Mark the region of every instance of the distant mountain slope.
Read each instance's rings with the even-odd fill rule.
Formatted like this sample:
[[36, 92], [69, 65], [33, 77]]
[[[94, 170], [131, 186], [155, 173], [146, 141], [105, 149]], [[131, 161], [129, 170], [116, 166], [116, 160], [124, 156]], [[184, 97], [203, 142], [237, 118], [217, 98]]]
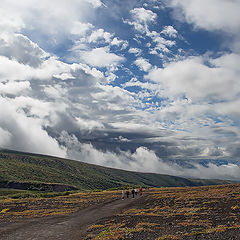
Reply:
[[7, 150], [0, 150], [0, 182], [9, 181], [13, 182], [42, 183], [55, 183], [73, 186], [79, 189], [106, 189], [118, 187], [125, 185], [139, 185], [152, 187], [181, 186], [196, 186], [210, 184], [220, 184], [229, 183], [226, 181], [217, 181], [211, 180], [208, 182], [203, 180], [199, 181], [172, 176], [158, 174], [133, 172], [109, 168], [66, 159], [43, 155], [19, 152]]

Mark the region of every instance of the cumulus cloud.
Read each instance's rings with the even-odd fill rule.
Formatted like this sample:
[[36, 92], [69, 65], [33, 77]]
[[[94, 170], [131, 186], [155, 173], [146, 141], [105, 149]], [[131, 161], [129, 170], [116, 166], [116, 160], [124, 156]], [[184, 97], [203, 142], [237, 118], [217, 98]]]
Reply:
[[[224, 59], [226, 58], [231, 59], [237, 59], [237, 62], [240, 62], [238, 58], [235, 54], [228, 54], [216, 59], [208, 59], [214, 65], [210, 67], [204, 64], [204, 58], [200, 57], [192, 57], [188, 58], [183, 61], [173, 62], [169, 64], [164, 68], [154, 69], [145, 77], [161, 84], [165, 87], [166, 96], [186, 96], [192, 99], [198, 98], [203, 100], [210, 99], [215, 99], [219, 101], [229, 99], [234, 99], [238, 94], [240, 90], [238, 86], [238, 74], [239, 70], [232, 65], [231, 68], [227, 67], [227, 63]], [[217, 64], [215, 63], [221, 62], [221, 64]]]
[[[17, 108], [18, 99], [13, 100], [0, 98], [0, 103], [1, 117], [0, 121], [1, 129], [1, 137], [3, 144], [3, 146], [10, 149], [14, 147], [15, 150], [25, 151], [29, 151], [37, 153], [41, 153], [50, 154], [57, 156], [66, 156], [66, 151], [61, 145], [60, 147], [56, 140], [49, 136], [47, 132], [42, 129], [41, 119], [37, 118], [33, 115], [27, 117], [25, 113], [22, 108]], [[46, 111], [46, 108], [43, 110]], [[31, 132], [31, 135], [28, 133]]]
[[[87, 20], [92, 18], [99, 7], [100, 9], [103, 5], [100, 0], [94, 0], [72, 1], [70, 5], [67, 0], [57, 1], [51, 1], [51, 2], [44, 0], [40, 2], [35, 0], [32, 1], [24, 0], [19, 3], [12, 1], [4, 1], [1, 2], [0, 17], [0, 26], [1, 32], [8, 33], [22, 33], [19, 35], [23, 35], [31, 36], [31, 40], [38, 44], [43, 49], [51, 54], [55, 54], [56, 48], [54, 48], [58, 45], [66, 46], [66, 42], [74, 41], [79, 38], [83, 38], [87, 35], [91, 34], [91, 31], [94, 30], [94, 26]], [[18, 53], [24, 54], [24, 52], [29, 54], [28, 51], [18, 51]], [[20, 39], [15, 39], [15, 46], [17, 47], [16, 41], [20, 41]], [[22, 44], [25, 44], [23, 40], [21, 39]], [[72, 48], [71, 44], [68, 48]], [[56, 3], [58, 6], [56, 9]], [[34, 49], [35, 52], [38, 49]], [[33, 50], [31, 54], [34, 54]]]
[[[75, 126], [71, 129], [89, 131], [102, 127], [101, 123], [98, 123], [92, 120], [88, 121], [74, 112], [81, 109], [82, 105], [74, 104], [80, 93], [84, 93], [81, 97], [82, 100], [90, 98], [89, 92], [86, 91], [86, 87], [94, 92], [97, 88], [97, 80], [101, 79], [103, 75], [100, 71], [83, 64], [66, 64], [52, 57], [47, 59], [43, 59], [41, 65], [34, 67], [29, 65], [28, 63], [18, 62], [18, 59], [11, 59], [1, 55], [0, 60], [3, 67], [0, 72], [1, 79], [0, 88], [1, 99], [0, 104], [1, 112], [5, 111], [0, 121], [1, 131], [1, 146], [11, 149], [49, 154], [66, 157], [66, 149], [60, 145], [54, 137], [49, 135], [49, 129], [52, 128], [52, 133], [62, 128], [69, 129], [63, 123], [67, 124], [66, 117], [69, 113], [69, 124]], [[30, 132], [32, 136], [27, 136]], [[65, 85], [67, 81], [69, 86]], [[67, 111], [65, 109], [72, 109]]]
[[34, 43], [25, 36], [21, 34], [12, 34], [2, 33], [0, 37], [0, 55], [7, 57], [7, 58], [16, 60], [20, 63], [31, 66], [32, 67], [36, 67], [40, 66], [44, 59], [50, 55], [41, 49], [36, 43]]
[[162, 29], [161, 33], [170, 37], [175, 38], [177, 37], [177, 33], [178, 33], [176, 29], [172, 26], [165, 26], [163, 30]]
[[137, 56], [139, 56], [142, 52], [142, 50], [138, 48], [130, 48], [128, 51], [128, 52], [136, 55]]
[[[88, 14], [88, 11], [93, 8], [90, 6], [99, 6], [101, 5], [96, 3], [101, 1], [92, 1], [93, 5], [89, 6], [89, 1], [75, 1], [70, 4], [65, 0], [58, 2], [58, 8], [55, 7], [55, 1], [49, 2], [45, 0], [41, 1], [41, 3], [35, 0], [32, 1], [26, 0], [21, 1], [21, 3], [17, 3], [11, 0], [7, 1], [3, 0], [1, 6], [1, 11], [9, 14], [9, 19], [11, 19], [12, 26], [16, 25], [16, 29], [23, 28], [29, 28], [34, 25], [40, 29], [47, 26], [49, 27], [45, 30], [54, 35], [53, 28], [58, 31], [60, 29], [57, 25], [61, 22], [61, 29], [65, 31], [70, 24], [69, 23], [74, 21], [74, 20], [83, 18], [83, 14]], [[85, 9], [85, 12], [79, 11], [80, 8]], [[4, 19], [4, 15], [1, 15], [1, 20]], [[36, 3], [39, 6], [36, 9]], [[9, 29], [9, 25], [5, 27]], [[41, 21], [38, 21], [40, 17]]]
[[143, 8], [134, 8], [134, 9], [130, 11], [130, 12], [135, 20], [136, 20], [142, 23], [153, 22], [156, 20], [157, 16], [158, 15], [150, 10], [147, 10]]
[[87, 33], [88, 32], [95, 27], [90, 23], [83, 23], [79, 21], [75, 21], [72, 26], [70, 30], [70, 33], [74, 35], [83, 36], [85, 36]]
[[50, 58], [43, 62], [39, 68], [32, 67], [28, 65], [26, 65], [15, 60], [16, 59], [10, 60], [9, 58], [2, 56], [0, 56], [0, 62], [2, 67], [0, 70], [0, 81], [4, 81], [9, 80], [11, 81], [40, 79], [44, 80], [45, 79], [46, 80], [50, 78], [55, 74], [60, 74], [65, 71], [66, 71], [67, 67], [69, 69], [66, 64], [55, 59], [54, 57]]
[[201, 0], [192, 1], [188, 0], [174, 0], [171, 2], [171, 6], [181, 8], [183, 14], [185, 18], [188, 22], [193, 23], [197, 27], [203, 28], [209, 30], [218, 30], [235, 33], [239, 27], [240, 17], [238, 13], [238, 9], [240, 8], [240, 4], [239, 1], [218, 0], [214, 0], [210, 2], [206, 0], [203, 1]]
[[79, 126], [79, 128], [85, 130], [90, 131], [98, 129], [104, 129], [104, 127], [102, 123], [94, 120], [89, 120], [83, 119], [79, 117], [76, 118], [77, 123]]
[[[133, 20], [134, 21], [128, 20], [124, 20], [124, 23], [126, 23], [132, 26], [143, 35], [142, 38], [148, 37], [150, 38], [152, 42], [148, 44], [151, 46], [153, 42], [154, 45], [156, 45], [152, 48], [150, 48], [150, 53], [158, 55], [163, 52], [164, 53], [170, 52], [169, 48], [175, 45], [175, 41], [167, 39], [166, 39], [161, 35], [164, 35], [172, 38], [176, 38], [177, 34], [177, 30], [175, 29], [171, 26], [165, 26], [163, 30], [161, 32], [155, 31], [151, 31], [149, 28], [150, 24], [156, 24], [157, 20], [157, 14], [151, 11], [152, 10], [147, 10], [143, 8], [134, 8], [134, 9], [130, 11], [131, 16]], [[133, 51], [133, 49], [129, 51]]]
[[147, 59], [141, 58], [137, 58], [134, 63], [139, 67], [139, 69], [146, 72], [150, 70], [152, 66], [151, 65]]
[[148, 31], [147, 34], [148, 37], [150, 37], [155, 45], [153, 49], [151, 51], [152, 54], [158, 54], [160, 52], [167, 53], [171, 51], [168, 49], [176, 44], [175, 41], [169, 40], [164, 38], [160, 35], [161, 34], [155, 31], [151, 31], [153, 32]]
[[[204, 29], [210, 31], [220, 31], [226, 33], [229, 37], [227, 41], [226, 46], [232, 50], [237, 51], [239, 54], [240, 49], [239, 32], [238, 30], [240, 26], [240, 17], [238, 13], [238, 9], [240, 8], [240, 2], [235, 0], [231, 1], [225, 0], [214, 0], [210, 2], [206, 0], [203, 1], [199, 0], [194, 1], [186, 0], [171, 0], [170, 5], [175, 9], [176, 13], [173, 15], [182, 21], [186, 20], [188, 23], [193, 24], [194, 27]], [[228, 44], [230, 40], [231, 44]]]
[[28, 81], [21, 81], [17, 82], [14, 82], [0, 83], [0, 94], [4, 94], [8, 95], [9, 94], [13, 95], [17, 95], [21, 93], [25, 90], [30, 90], [30, 82]]
[[108, 43], [110, 42], [113, 35], [108, 32], [106, 32], [102, 29], [98, 29], [98, 30], [92, 32], [90, 36], [89, 35], [89, 40], [90, 44], [92, 42], [94, 43], [102, 39], [106, 42]]
[[123, 21], [128, 24], [133, 26], [136, 30], [141, 32], [143, 33], [148, 31], [148, 25], [155, 22], [157, 18], [157, 14], [151, 11], [152, 10], [147, 10], [144, 8], [134, 8], [134, 9], [130, 11], [131, 16], [133, 20], [134, 21], [128, 20]]
[[127, 48], [129, 44], [128, 41], [124, 40], [122, 40], [118, 39], [120, 38], [114, 37], [111, 42], [111, 45], [114, 46], [120, 47], [121, 45], [121, 49], [126, 49]]
[[103, 67], [107, 67], [109, 66], [118, 64], [124, 61], [125, 59], [124, 57], [116, 55], [115, 53], [111, 53], [107, 47], [103, 47], [101, 48], [96, 48], [91, 51], [87, 52], [89, 51], [82, 52], [81, 56], [80, 57], [88, 64], [92, 66]]

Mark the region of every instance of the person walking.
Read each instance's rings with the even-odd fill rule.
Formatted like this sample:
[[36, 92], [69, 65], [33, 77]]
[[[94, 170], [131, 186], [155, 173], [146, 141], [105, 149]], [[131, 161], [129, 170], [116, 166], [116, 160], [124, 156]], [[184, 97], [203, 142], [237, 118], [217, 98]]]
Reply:
[[140, 191], [140, 196], [142, 196], [143, 192], [143, 188], [141, 186]]
[[129, 198], [129, 190], [126, 191], [127, 198]]
[[132, 192], [132, 198], [134, 198], [135, 192], [135, 190], [133, 188], [131, 192]]
[[135, 190], [135, 194], [137, 197], [138, 191], [138, 189], [137, 188], [133, 189]]
[[124, 190], [122, 190], [122, 200], [124, 200]]

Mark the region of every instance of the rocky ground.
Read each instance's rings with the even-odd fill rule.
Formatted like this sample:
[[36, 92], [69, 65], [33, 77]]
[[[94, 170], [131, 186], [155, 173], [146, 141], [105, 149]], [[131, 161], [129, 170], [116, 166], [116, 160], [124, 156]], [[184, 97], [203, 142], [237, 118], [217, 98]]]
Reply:
[[[10, 199], [0, 200], [0, 239], [63, 239], [71, 233], [72, 239], [83, 239], [87, 240], [94, 239], [150, 239], [163, 240], [161, 239], [205, 240], [209, 239], [220, 240], [240, 239], [240, 184], [229, 185], [202, 187], [165, 188], [145, 190], [142, 197], [138, 196], [134, 199], [120, 199], [121, 191], [110, 192], [82, 193], [48, 199], [32, 199], [16, 200]], [[28, 226], [30, 220], [30, 228]]]
[[88, 229], [88, 236], [84, 239], [159, 239], [182, 239], [187, 240], [200, 239], [204, 240], [209, 239], [220, 240], [240, 239], [240, 185], [226, 185], [224, 186], [198, 187], [190, 188], [172, 188], [152, 189], [151, 191], [144, 193], [145, 197], [135, 203], [133, 207], [125, 210], [118, 215], [99, 221]]

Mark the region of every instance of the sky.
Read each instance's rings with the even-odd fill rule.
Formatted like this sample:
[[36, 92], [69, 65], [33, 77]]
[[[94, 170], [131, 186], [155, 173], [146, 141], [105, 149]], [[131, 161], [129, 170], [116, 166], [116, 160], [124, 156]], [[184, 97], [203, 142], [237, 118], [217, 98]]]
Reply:
[[57, 156], [105, 166], [135, 171], [160, 173], [186, 177], [230, 179], [240, 179], [240, 31], [240, 0], [60, 0], [43, 1], [31, 0], [1, 0], [0, 13], [0, 147], [9, 149]]

